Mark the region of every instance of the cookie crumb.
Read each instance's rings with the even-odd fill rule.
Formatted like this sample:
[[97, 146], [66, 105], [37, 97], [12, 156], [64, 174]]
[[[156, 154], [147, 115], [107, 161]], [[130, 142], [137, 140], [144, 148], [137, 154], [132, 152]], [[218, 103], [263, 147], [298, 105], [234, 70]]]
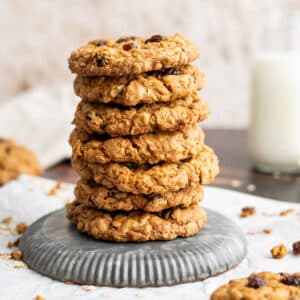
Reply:
[[280, 212], [279, 215], [282, 216], [286, 216], [294, 212], [294, 209], [293, 209], [289, 208], [291, 209], [287, 209], [285, 210]]
[[57, 193], [62, 187], [62, 182], [60, 181], [58, 181], [55, 186], [51, 188], [48, 192], [49, 197], [50, 196], [53, 196], [57, 194]]
[[35, 300], [46, 300], [46, 298], [40, 295], [36, 295], [34, 299]]
[[3, 218], [2, 221], [3, 224], [10, 224], [13, 218], [10, 216], [6, 216], [8, 217]]
[[0, 258], [4, 259], [2, 260], [7, 260], [11, 259], [11, 254], [9, 253], [3, 253], [1, 254], [0, 252]]
[[243, 218], [245, 218], [255, 214], [256, 212], [256, 211], [255, 207], [243, 207], [241, 211], [240, 217]]
[[252, 184], [248, 184], [247, 187], [247, 191], [252, 192], [256, 191], [256, 185]]
[[22, 258], [22, 252], [18, 250], [15, 250], [11, 252], [11, 259], [17, 260], [21, 260]]
[[19, 269], [24, 268], [28, 268], [28, 266], [22, 261], [15, 261], [13, 265], [14, 268]]
[[239, 180], [232, 180], [231, 182], [231, 186], [235, 188], [239, 188], [241, 185], [241, 181]]
[[18, 238], [14, 241], [12, 242], [8, 242], [7, 247], [10, 248], [17, 247], [18, 246], [20, 241], [20, 237]]
[[275, 259], [280, 259], [286, 256], [288, 251], [287, 250], [286, 246], [283, 244], [279, 244], [281, 245], [278, 245], [272, 248], [271, 251], [272, 257]]
[[300, 255], [300, 241], [295, 241], [297, 242], [294, 242], [292, 246], [293, 248], [293, 254], [296, 255]]
[[261, 231], [251, 232], [247, 232], [248, 235], [252, 235], [263, 234], [271, 234], [272, 233], [272, 229], [264, 229]]
[[96, 289], [96, 286], [90, 285], [85, 285], [81, 287], [83, 289], [81, 290], [88, 291], [92, 291]]
[[71, 281], [65, 281], [64, 284], [67, 285], [73, 285], [75, 283]]
[[23, 233], [27, 230], [28, 226], [26, 223], [22, 222], [18, 224], [17, 224], [15, 228], [15, 230], [18, 234], [22, 234]]

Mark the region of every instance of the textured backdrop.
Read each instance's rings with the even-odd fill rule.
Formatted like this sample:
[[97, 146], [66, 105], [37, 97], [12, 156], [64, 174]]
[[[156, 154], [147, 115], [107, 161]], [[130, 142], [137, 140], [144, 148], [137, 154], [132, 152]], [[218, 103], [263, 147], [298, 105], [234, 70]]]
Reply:
[[101, 37], [116, 37], [123, 34], [146, 36], [158, 33], [167, 34], [178, 32], [183, 33], [198, 44], [202, 52], [201, 59], [197, 63], [207, 74], [208, 83], [202, 94], [210, 102], [213, 113], [212, 117], [204, 124], [211, 126], [227, 126], [242, 127], [248, 124], [248, 105], [249, 99], [248, 92], [249, 64], [254, 47], [259, 43], [259, 33], [264, 23], [263, 15], [268, 11], [287, 5], [293, 5], [294, 9], [299, 9], [300, 1], [272, 0], [268, 1], [248, 0], [155, 0], [148, 1], [134, 0], [97, 0], [65, 0], [61, 1], [31, 0], [24, 1], [0, 0], [0, 34], [1, 38], [0, 57], [0, 100], [5, 101], [11, 96], [38, 85], [47, 85], [65, 81], [71, 82], [73, 76], [68, 71], [66, 61], [71, 50], [91, 39]]

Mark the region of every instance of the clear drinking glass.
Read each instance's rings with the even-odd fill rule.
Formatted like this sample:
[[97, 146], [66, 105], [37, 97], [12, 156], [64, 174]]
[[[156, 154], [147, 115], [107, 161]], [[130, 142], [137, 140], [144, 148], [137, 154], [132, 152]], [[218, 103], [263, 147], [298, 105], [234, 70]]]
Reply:
[[252, 69], [251, 102], [251, 113], [249, 133], [249, 149], [252, 162], [256, 169], [263, 172], [272, 173], [300, 173], [300, 12], [289, 10], [277, 10], [268, 12], [264, 15], [265, 21], [265, 25], [260, 34], [260, 44], [254, 56]]

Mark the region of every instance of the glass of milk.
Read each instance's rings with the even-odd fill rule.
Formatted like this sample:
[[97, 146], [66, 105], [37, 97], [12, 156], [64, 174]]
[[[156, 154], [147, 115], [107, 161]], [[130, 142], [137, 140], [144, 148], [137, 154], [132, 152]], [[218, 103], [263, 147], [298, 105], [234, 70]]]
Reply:
[[[264, 43], [269, 43], [259, 50], [254, 57], [252, 68], [251, 105], [251, 113], [249, 133], [249, 147], [251, 160], [257, 170], [268, 173], [300, 173], [300, 49], [299, 45], [300, 33], [300, 23], [299, 18], [296, 24], [289, 24], [292, 28], [282, 23], [282, 17], [277, 15], [276, 24], [268, 27], [264, 34]], [[292, 19], [288, 19], [290, 23]]]

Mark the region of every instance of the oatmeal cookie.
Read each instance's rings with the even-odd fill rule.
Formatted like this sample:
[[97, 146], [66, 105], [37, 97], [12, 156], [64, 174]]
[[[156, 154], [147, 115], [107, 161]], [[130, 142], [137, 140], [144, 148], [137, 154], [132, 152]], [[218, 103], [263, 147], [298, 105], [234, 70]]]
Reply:
[[187, 208], [176, 208], [167, 210], [157, 214], [147, 212], [137, 211], [126, 213], [122, 212], [112, 213], [91, 208], [77, 202], [73, 202], [67, 206], [67, 216], [76, 226], [79, 231], [87, 233], [97, 239], [114, 241], [119, 242], [140, 241], [159, 240], [171, 240], [177, 237], [187, 237], [195, 234], [206, 224], [206, 214], [204, 210], [197, 205], [193, 205]]
[[150, 71], [176, 67], [181, 65], [185, 65], [192, 61], [196, 60], [199, 56], [199, 50], [197, 46], [179, 34], [169, 36], [155, 35], [149, 38], [126, 37], [122, 37], [118, 39], [96, 40], [91, 41], [86, 45], [72, 52], [68, 61], [70, 70], [75, 73], [85, 76], [119, 76], [127, 74], [139, 74]]
[[109, 138], [104, 138], [98, 135], [91, 135], [78, 129], [74, 129], [70, 138], [70, 143], [72, 147], [74, 159], [82, 159], [88, 162], [96, 162], [104, 164], [111, 162], [125, 162], [142, 164], [144, 163], [155, 164], [159, 162], [178, 162], [185, 159], [197, 156], [201, 152], [204, 142], [204, 134], [200, 127], [196, 125], [193, 127], [189, 127], [179, 131], [168, 133], [164, 132], [153, 134], [138, 135], [134, 136]]
[[187, 65], [176, 68], [172, 68], [159, 71], [145, 73], [138, 75], [129, 75], [118, 77], [91, 77], [77, 76], [74, 82], [74, 89], [76, 94], [87, 101], [102, 103], [114, 103], [126, 106], [134, 106], [141, 103], [149, 104], [159, 102], [168, 102], [188, 96], [192, 92], [202, 89], [205, 83], [205, 75], [192, 65]]
[[191, 126], [206, 119], [210, 115], [208, 104], [196, 94], [193, 94], [184, 99], [176, 100], [168, 103], [152, 104], [147, 104], [140, 106], [123, 108], [114, 106], [92, 103], [81, 101], [78, 106], [75, 114], [75, 118], [73, 122], [76, 126], [90, 133], [107, 134], [114, 137], [119, 136], [143, 134], [160, 131], [174, 131], [179, 130], [187, 126]]
[[197, 204], [203, 199], [203, 190], [202, 186], [198, 184], [192, 187], [192, 186], [182, 189], [176, 192], [167, 192], [161, 195], [155, 194], [146, 195], [121, 192], [116, 189], [109, 189], [103, 186], [95, 184], [94, 182], [86, 182], [81, 180], [77, 184], [75, 190], [75, 198], [77, 202], [87, 206], [110, 211], [115, 211], [120, 210], [124, 211], [141, 210], [148, 212], [158, 212], [173, 207], [178, 207], [185, 208], [191, 205]]
[[281, 273], [280, 274], [267, 272], [260, 273], [255, 273], [246, 278], [232, 280], [227, 284], [218, 288], [211, 296], [211, 300], [234, 300], [238, 299], [265, 300], [293, 300], [300, 299], [300, 273], [291, 274]]
[[170, 191], [174, 192], [192, 185], [201, 184], [209, 184], [219, 172], [218, 161], [217, 157], [211, 148], [204, 146], [199, 156], [176, 163], [162, 163], [154, 165], [145, 164], [141, 165], [129, 163], [111, 163], [105, 164], [93, 163], [89, 163], [83, 160], [73, 158], [72, 163], [75, 170], [80, 175], [82, 179], [89, 180], [93, 180], [97, 183], [109, 188], [116, 188], [121, 191], [136, 194], [162, 194]]
[[42, 169], [39, 162], [37, 158], [31, 151], [24, 147], [15, 143], [15, 142], [9, 139], [4, 139], [0, 138], [0, 185], [17, 178], [20, 174], [40, 175], [42, 173]]

